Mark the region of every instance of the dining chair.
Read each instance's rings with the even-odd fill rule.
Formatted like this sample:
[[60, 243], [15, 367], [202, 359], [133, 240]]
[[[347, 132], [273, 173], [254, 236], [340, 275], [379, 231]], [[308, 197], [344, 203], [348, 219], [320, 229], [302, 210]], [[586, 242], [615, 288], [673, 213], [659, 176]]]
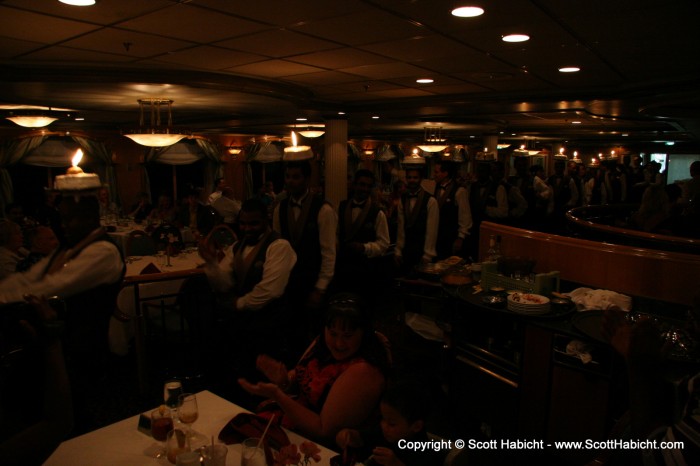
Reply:
[[233, 244], [237, 241], [237, 237], [235, 232], [226, 224], [220, 224], [215, 226], [212, 230], [207, 236], [205, 240], [208, 243], [213, 242], [217, 250], [218, 249], [224, 249], [229, 246]]
[[157, 253], [156, 245], [152, 237], [148, 235], [145, 231], [139, 230], [132, 230], [128, 236], [126, 246], [126, 256], [142, 256], [153, 255]]

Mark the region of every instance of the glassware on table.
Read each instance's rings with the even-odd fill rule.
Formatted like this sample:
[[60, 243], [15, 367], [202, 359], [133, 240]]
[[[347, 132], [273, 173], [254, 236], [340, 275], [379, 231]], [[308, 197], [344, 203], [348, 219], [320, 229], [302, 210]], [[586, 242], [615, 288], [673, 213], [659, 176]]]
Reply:
[[192, 427], [191, 426], [198, 418], [198, 408], [196, 395], [191, 393], [184, 393], [179, 395], [178, 419], [187, 426], [187, 433], [191, 436]]
[[161, 442], [165, 442], [167, 439], [167, 435], [174, 427], [172, 416], [169, 409], [164, 409], [164, 407], [156, 409], [151, 412], [151, 433], [154, 439]]
[[183, 453], [191, 452], [190, 444], [185, 432], [180, 429], [174, 429], [168, 433], [166, 445], [167, 460], [172, 464], [176, 464], [177, 456]]
[[152, 411], [150, 415], [151, 423], [151, 436], [157, 441], [162, 443], [160, 447], [154, 453], [155, 458], [160, 458], [166, 454], [165, 442], [166, 442], [168, 433], [173, 430], [174, 426], [172, 416], [170, 411], [171, 410], [164, 406], [161, 407]]
[[267, 466], [264, 449], [260, 443], [260, 438], [248, 438], [242, 442], [241, 459], [241, 466]]
[[202, 462], [203, 466], [226, 466], [226, 458], [228, 451], [228, 447], [223, 444], [212, 444], [210, 445], [206, 445], [200, 449], [202, 456]]
[[164, 387], [164, 401], [167, 406], [173, 409], [175, 409], [179, 407], [181, 401], [180, 399], [180, 395], [183, 394], [183, 389], [181, 381], [174, 379], [165, 382]]

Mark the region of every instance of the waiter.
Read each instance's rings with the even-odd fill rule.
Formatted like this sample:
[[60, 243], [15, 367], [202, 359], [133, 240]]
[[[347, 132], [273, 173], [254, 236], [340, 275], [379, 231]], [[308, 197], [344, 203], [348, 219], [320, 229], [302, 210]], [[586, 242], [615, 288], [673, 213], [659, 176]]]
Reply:
[[310, 192], [311, 162], [307, 159], [288, 161], [285, 170], [285, 183], [288, 196], [279, 203], [273, 214], [273, 229], [291, 244], [298, 257], [304, 259], [297, 262], [290, 277], [287, 294], [290, 306], [308, 321], [310, 337], [317, 335], [320, 328], [320, 311], [325, 294], [333, 277], [336, 259], [337, 227], [337, 216], [332, 206], [319, 195], [315, 195]]
[[336, 289], [361, 294], [369, 304], [382, 288], [382, 281], [387, 276], [383, 271], [382, 257], [389, 246], [389, 235], [386, 217], [375, 201], [370, 197], [376, 181], [374, 175], [370, 170], [362, 169], [356, 172], [352, 185], [352, 199], [341, 202], [339, 208], [339, 225], [338, 232], [339, 242], [334, 281]]

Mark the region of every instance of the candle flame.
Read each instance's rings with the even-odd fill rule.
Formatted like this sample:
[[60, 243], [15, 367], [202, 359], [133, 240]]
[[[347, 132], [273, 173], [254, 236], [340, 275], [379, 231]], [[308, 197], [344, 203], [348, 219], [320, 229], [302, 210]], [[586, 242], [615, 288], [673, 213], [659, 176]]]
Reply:
[[297, 139], [296, 134], [293, 130], [291, 133], [292, 142], [294, 147], [298, 146], [297, 145]]
[[559, 151], [561, 155], [562, 154], [564, 153], [564, 148], [563, 147], [561, 148], [560, 149]]
[[573, 156], [574, 154], [574, 158], [578, 157], [578, 155], [577, 151], [574, 151]]
[[77, 167], [83, 157], [83, 153], [81, 149], [78, 149], [73, 157], [71, 161], [73, 167]]

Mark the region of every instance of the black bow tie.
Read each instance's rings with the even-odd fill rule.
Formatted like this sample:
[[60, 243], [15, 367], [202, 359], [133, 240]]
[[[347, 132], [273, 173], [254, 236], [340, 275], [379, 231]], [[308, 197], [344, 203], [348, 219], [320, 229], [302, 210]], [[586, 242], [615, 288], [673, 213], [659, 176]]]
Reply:
[[357, 202], [353, 201], [351, 204], [352, 208], [362, 208], [366, 205], [366, 201], [362, 202]]
[[407, 193], [407, 197], [410, 198], [417, 198], [419, 193], [415, 192], [417, 193]]
[[294, 207], [302, 208], [302, 203], [300, 202], [292, 201], [290, 202], [293, 208]]

